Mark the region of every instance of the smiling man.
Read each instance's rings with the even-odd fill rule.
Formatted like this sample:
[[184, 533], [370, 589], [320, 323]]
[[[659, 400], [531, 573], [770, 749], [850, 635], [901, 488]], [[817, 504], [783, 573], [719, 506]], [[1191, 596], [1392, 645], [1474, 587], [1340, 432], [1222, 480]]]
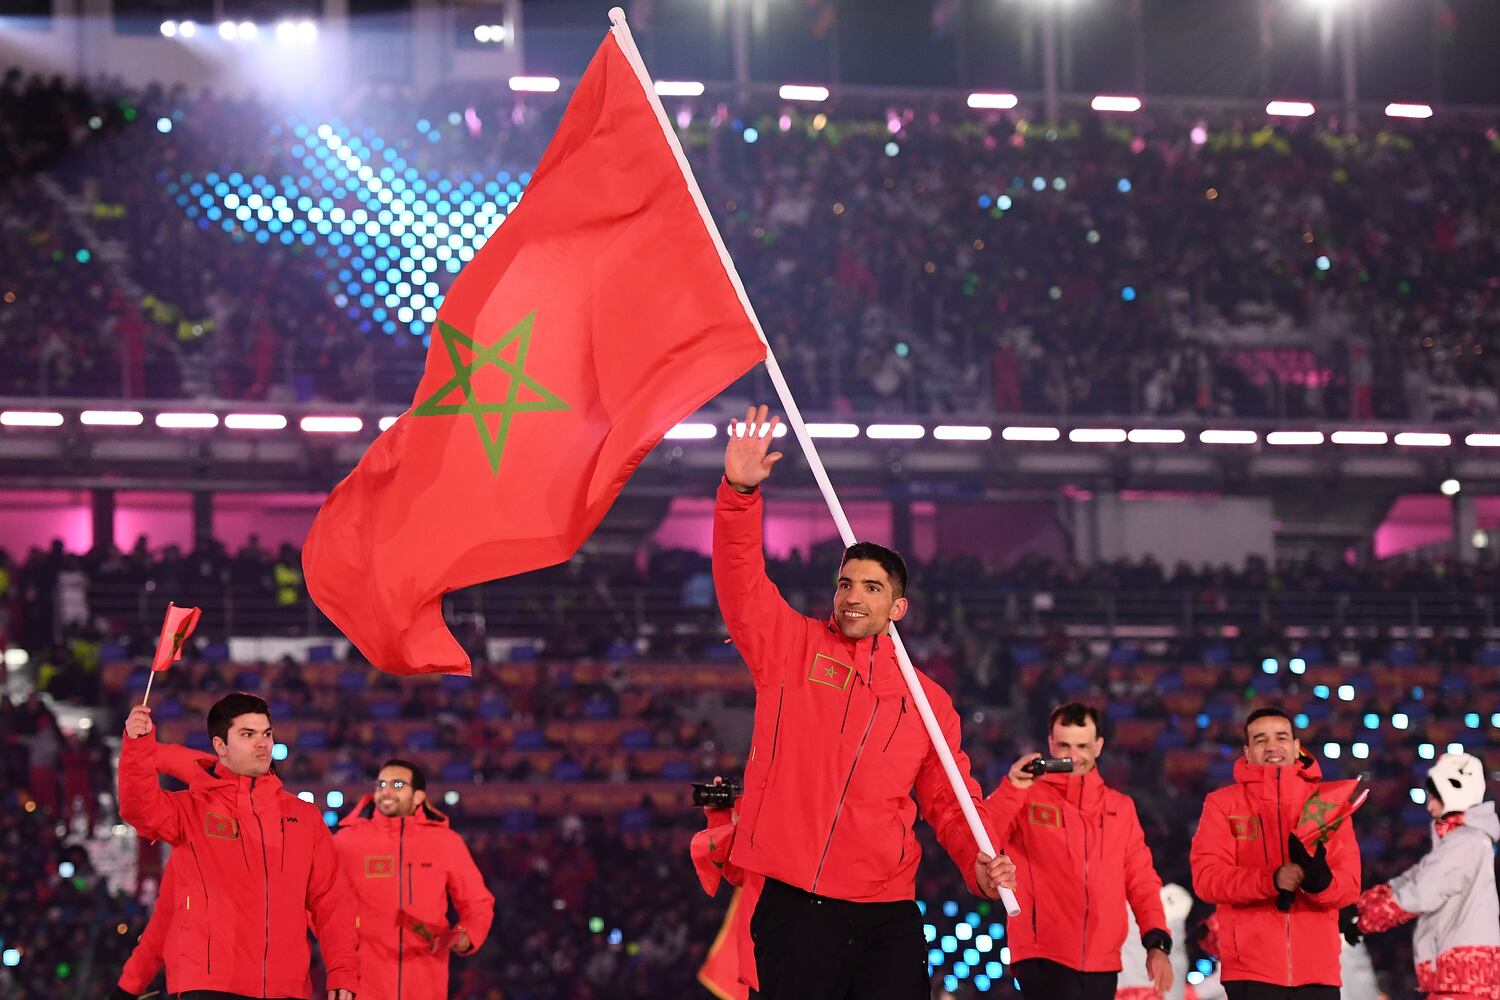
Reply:
[[[999, 886], [1015, 887], [1013, 864], [980, 854], [898, 667], [888, 628], [908, 612], [906, 565], [897, 553], [870, 542], [850, 546], [838, 566], [831, 620], [810, 619], [788, 606], [765, 573], [760, 486], [782, 455], [768, 452], [778, 422], [762, 407], [731, 428], [714, 521], [713, 574], [718, 600], [730, 633], [754, 678], [757, 699], [753, 734], [730, 864], [765, 878], [749, 927], [760, 997], [770, 1000], [925, 1000], [930, 995], [925, 938], [913, 891], [920, 850], [912, 828], [919, 808], [975, 893], [997, 899]], [[982, 810], [980, 791], [959, 744], [960, 724], [947, 693], [923, 675], [923, 687], [976, 807]]]
[[1294, 835], [1323, 779], [1318, 762], [1302, 750], [1290, 717], [1279, 708], [1263, 708], [1251, 713], [1246, 722], [1243, 758], [1235, 763], [1236, 784], [1209, 794], [1192, 844], [1191, 859], [1194, 890], [1201, 899], [1218, 905], [1221, 976], [1228, 1000], [1338, 1000], [1341, 981], [1339, 910], [1359, 898], [1361, 861], [1351, 822], [1346, 821], [1310, 856]]
[[165, 841], [192, 859], [177, 868], [170, 899], [165, 894], [156, 905], [173, 909], [163, 948], [169, 990], [184, 1000], [222, 1000], [235, 997], [311, 999], [309, 923], [319, 939], [327, 972], [327, 1000], [355, 1000], [359, 975], [353, 899], [339, 866], [331, 835], [317, 807], [286, 792], [272, 770], [273, 729], [265, 701], [238, 691], [219, 700], [208, 712], [207, 727], [216, 760], [186, 791], [167, 792], [159, 785], [157, 741], [149, 707], [135, 705], [127, 719], [119, 767], [119, 807], [122, 818], [144, 838]]

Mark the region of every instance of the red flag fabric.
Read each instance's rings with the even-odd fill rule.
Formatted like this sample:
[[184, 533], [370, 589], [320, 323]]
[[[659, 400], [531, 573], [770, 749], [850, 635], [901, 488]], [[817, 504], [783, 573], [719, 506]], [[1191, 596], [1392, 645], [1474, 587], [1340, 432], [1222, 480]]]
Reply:
[[333, 490], [314, 521], [302, 558], [311, 598], [376, 667], [397, 674], [470, 672], [470, 659], [444, 626], [440, 599], [445, 592], [555, 564], [570, 557], [598, 524], [634, 469], [666, 432], [766, 356], [763, 346], [730, 279], [641, 78], [613, 35], [609, 35], [586, 70], [520, 202], [455, 281], [438, 314], [425, 369], [411, 408], [374, 442], [353, 472]]
[[739, 929], [741, 924], [748, 924], [741, 912], [746, 889], [736, 888], [719, 932], [706, 955], [697, 977], [701, 985], [721, 1000], [749, 1000], [750, 985], [740, 980]]
[[1370, 790], [1368, 779], [1362, 776], [1356, 779], [1322, 782], [1308, 799], [1294, 831], [1308, 851], [1313, 852], [1332, 837], [1344, 820], [1353, 814], [1367, 800]]
[[201, 616], [201, 609], [196, 607], [182, 608], [169, 603], [165, 618], [153, 659], [151, 669], [155, 672], [165, 671], [173, 663], [181, 659], [184, 642], [195, 628]]

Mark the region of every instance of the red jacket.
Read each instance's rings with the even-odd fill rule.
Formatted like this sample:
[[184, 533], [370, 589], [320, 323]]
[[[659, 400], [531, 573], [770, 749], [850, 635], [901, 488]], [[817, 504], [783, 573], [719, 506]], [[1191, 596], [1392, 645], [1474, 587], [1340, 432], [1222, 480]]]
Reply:
[[[434, 953], [412, 924], [417, 921], [440, 932], [446, 928], [450, 898], [475, 950], [485, 941], [492, 922], [494, 900], [461, 837], [449, 827], [448, 817], [425, 804], [411, 817], [386, 817], [375, 809], [372, 796], [367, 794], [341, 824], [334, 842], [342, 866], [357, 900], [362, 990], [358, 1000], [439, 1000], [448, 996], [448, 951]], [[403, 923], [398, 916], [404, 912], [409, 919]]]
[[1297, 827], [1307, 801], [1322, 779], [1318, 762], [1305, 754], [1298, 763], [1288, 766], [1253, 765], [1241, 758], [1235, 768], [1236, 784], [1209, 794], [1190, 850], [1194, 890], [1199, 899], [1218, 905], [1221, 982], [1250, 981], [1289, 987], [1311, 985], [1341, 986], [1338, 911], [1358, 899], [1360, 887], [1360, 859], [1351, 821], [1343, 823], [1327, 844], [1327, 859], [1334, 879], [1327, 889], [1314, 895], [1298, 891], [1290, 912], [1282, 913], [1276, 906], [1275, 870], [1288, 861], [1288, 834]]
[[353, 900], [339, 867], [333, 841], [318, 809], [284, 791], [276, 775], [253, 778], [222, 774], [215, 763], [203, 781], [182, 792], [166, 793], [157, 780], [157, 744], [154, 731], [141, 738], [124, 737], [119, 770], [121, 816], [143, 837], [164, 840], [188, 856], [175, 872], [173, 897], [158, 902], [173, 909], [164, 949], [171, 993], [205, 990], [271, 998], [311, 997], [309, 917], [322, 948], [329, 989], [360, 990]]
[[[130, 994], [145, 993], [164, 965], [164, 949], [173, 910], [171, 902], [176, 896], [175, 871], [187, 854], [174, 851], [167, 858], [158, 892], [158, 902], [148, 923], [125, 965], [118, 983], [119, 988]], [[156, 764], [159, 773], [167, 774], [191, 786], [204, 784], [212, 780], [207, 770], [216, 758], [178, 745], [157, 743]]]
[[[743, 495], [721, 482], [714, 524], [713, 574], [717, 596], [731, 636], [750, 669], [757, 693], [752, 745], [745, 772], [743, 804], [731, 860], [740, 867], [820, 895], [861, 902], [913, 900], [920, 849], [912, 828], [919, 807], [974, 893], [977, 847], [900, 673], [891, 641], [883, 635], [850, 642], [829, 622], [807, 618], [789, 607], [765, 574], [762, 538], [762, 502], [759, 491]], [[983, 809], [979, 787], [968, 775], [970, 762], [959, 746], [961, 724], [946, 693], [924, 675], [920, 681], [981, 817]]]
[[1131, 798], [1106, 786], [1096, 769], [1083, 775], [1047, 774], [1023, 791], [1006, 779], [985, 803], [1007, 854], [1016, 865], [1023, 916], [1007, 924], [1012, 961], [1043, 958], [1082, 972], [1113, 972], [1121, 969], [1121, 949], [1127, 934], [1127, 900], [1143, 935], [1153, 930], [1169, 933], [1160, 897], [1161, 884]]

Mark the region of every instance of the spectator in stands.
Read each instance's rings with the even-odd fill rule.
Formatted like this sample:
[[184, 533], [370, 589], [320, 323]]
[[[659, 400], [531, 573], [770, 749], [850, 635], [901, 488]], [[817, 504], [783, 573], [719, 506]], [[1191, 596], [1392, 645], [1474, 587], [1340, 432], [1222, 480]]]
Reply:
[[1302, 749], [1290, 717], [1278, 708], [1263, 708], [1251, 713], [1245, 724], [1243, 758], [1235, 763], [1235, 784], [1208, 795], [1192, 844], [1193, 886], [1200, 899], [1218, 905], [1223, 983], [1229, 1000], [1338, 1000], [1340, 980], [1339, 910], [1359, 897], [1360, 861], [1352, 823], [1344, 823], [1315, 857], [1297, 862], [1292, 845], [1308, 799], [1316, 792], [1322, 776], [1317, 761]]
[[[493, 918], [494, 900], [462, 839], [450, 827], [448, 817], [430, 805], [425, 774], [416, 764], [393, 758], [380, 767], [373, 793], [365, 795], [340, 825], [335, 841], [342, 870], [357, 899], [362, 1000], [441, 1000], [448, 996], [449, 955], [472, 956], [487, 938]], [[446, 920], [450, 905], [458, 912], [458, 923], [449, 929]]]
[[1104, 785], [1096, 764], [1104, 745], [1101, 714], [1095, 707], [1074, 702], [1056, 707], [1049, 717], [1049, 756], [1072, 759], [1072, 773], [1035, 775], [1030, 767], [1044, 756], [1034, 751], [1019, 758], [986, 804], [999, 841], [1017, 865], [1020, 904], [1031, 918], [1011, 922], [1008, 937], [1016, 976], [1027, 998], [1067, 997], [1076, 1000], [1114, 1000], [1121, 963], [1121, 948], [1127, 933], [1127, 904], [1140, 931], [1148, 974], [1157, 991], [1165, 996], [1174, 981], [1170, 957], [1173, 941], [1162, 906], [1161, 884], [1131, 797]]
[[[179, 898], [163, 902], [184, 915], [167, 939], [167, 965], [174, 970], [174, 987], [189, 998], [199, 992], [244, 996], [312, 998], [307, 935], [309, 919], [321, 945], [328, 970], [328, 1000], [353, 1000], [360, 985], [353, 899], [340, 869], [332, 839], [317, 808], [284, 791], [271, 766], [272, 728], [268, 705], [256, 696], [235, 692], [219, 700], [208, 712], [207, 729], [217, 758], [208, 783], [170, 794], [158, 784], [155, 729], [148, 706], [134, 706], [127, 719], [120, 763], [120, 813], [144, 837], [190, 849], [196, 862], [190, 876], [177, 879]], [[196, 896], [199, 914], [187, 915]]]

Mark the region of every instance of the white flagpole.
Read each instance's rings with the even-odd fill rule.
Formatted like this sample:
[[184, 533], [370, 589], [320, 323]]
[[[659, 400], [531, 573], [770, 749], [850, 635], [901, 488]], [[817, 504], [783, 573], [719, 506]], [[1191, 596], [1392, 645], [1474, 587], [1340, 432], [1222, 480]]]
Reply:
[[[766, 347], [765, 366], [778, 395], [789, 424], [795, 434], [846, 547], [854, 544], [857, 540], [761, 326], [664, 109], [631, 34], [623, 8], [613, 7], [609, 13], [613, 35], [634, 71], [652, 107], [705, 226], [749, 321]], [[980, 851], [995, 857], [996, 851], [985, 830], [902, 641], [893, 623], [889, 630], [904, 679]], [[1019, 904], [1011, 890], [1000, 888], [1000, 899], [1011, 917], [1020, 914]]]

